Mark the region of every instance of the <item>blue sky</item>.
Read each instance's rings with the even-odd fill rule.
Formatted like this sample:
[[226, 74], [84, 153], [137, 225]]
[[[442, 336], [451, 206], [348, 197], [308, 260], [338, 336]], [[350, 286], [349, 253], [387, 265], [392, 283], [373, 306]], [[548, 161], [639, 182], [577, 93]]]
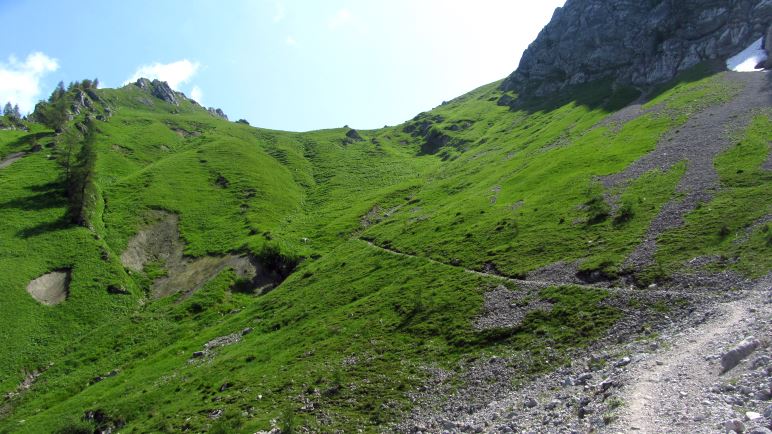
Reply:
[[396, 124], [481, 85], [503, 78], [516, 68], [521, 54], [564, 0], [394, 0], [386, 1], [344, 0], [314, 1], [309, 0], [199, 1], [195, 0], [139, 1], [26, 1], [0, 0], [0, 21], [4, 36], [0, 41], [0, 101], [13, 100], [24, 111], [49, 94], [57, 82], [99, 77], [102, 87], [118, 87], [139, 74], [160, 77], [206, 106], [221, 107], [232, 119], [245, 118], [254, 126], [299, 131], [348, 125], [364, 129]]

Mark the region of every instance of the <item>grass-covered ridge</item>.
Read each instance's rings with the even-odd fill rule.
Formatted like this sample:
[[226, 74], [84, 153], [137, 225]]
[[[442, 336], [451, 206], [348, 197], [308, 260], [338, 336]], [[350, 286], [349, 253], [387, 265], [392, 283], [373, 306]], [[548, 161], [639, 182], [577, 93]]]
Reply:
[[[485, 86], [398, 126], [353, 133], [348, 127], [299, 134], [262, 129], [218, 119], [188, 99], [170, 105], [132, 84], [120, 89], [92, 90], [99, 120], [93, 120], [95, 162], [88, 192], [88, 228], [70, 223], [61, 172], [61, 136], [37, 123], [27, 123], [28, 130], [0, 130], [0, 158], [40, 146], [0, 172], [0, 337], [6, 345], [0, 356], [0, 391], [14, 395], [0, 403], [0, 432], [85, 432], [122, 425], [121, 432], [173, 432], [177, 431], [252, 432], [277, 424], [329, 429], [378, 431], [411, 407], [408, 392], [422, 385], [430, 365], [452, 370], [483, 353], [549, 354], [550, 362], [520, 366], [524, 373], [541, 372], [565, 362], [566, 354], [599, 338], [622, 314], [606, 302], [610, 291], [557, 285], [533, 295], [553, 307], [548, 311], [532, 311], [518, 327], [480, 331], [472, 325], [483, 310], [484, 294], [503, 281], [464, 270], [480, 270], [517, 277], [557, 261], [578, 262], [581, 270], [616, 274], [663, 204], [673, 198], [685, 164], [650, 172], [619, 190], [605, 191], [599, 177], [620, 172], [653, 149], [664, 133], [684, 123], [693, 110], [731, 98], [737, 89], [720, 75], [691, 78], [662, 90], [652, 105], [664, 106], [622, 123], [603, 122], [637, 95], [605, 84], [578, 89], [553, 101], [521, 102], [498, 91], [498, 82]], [[770, 112], [759, 113], [735, 147], [714, 161], [725, 190], [688, 217], [686, 226], [662, 235], [656, 260], [663, 272], [676, 273], [687, 259], [699, 255], [725, 255], [739, 260], [714, 263], [757, 277], [770, 269], [768, 222], [754, 225], [771, 211], [757, 205], [769, 196], [769, 174], [761, 166], [769, 155]], [[163, 260], [149, 262], [142, 273], [123, 267], [120, 256], [156, 210], [177, 216], [186, 259], [233, 254], [297, 265], [292, 274], [272, 291], [259, 296], [231, 270], [224, 270], [195, 292], [154, 299], [149, 294], [152, 278], [168, 274]], [[38, 305], [25, 291], [28, 281], [56, 269], [73, 270], [68, 300], [57, 306]], [[204, 351], [206, 342], [229, 335], [229, 344]], [[31, 372], [34, 379], [29, 390], [17, 387]], [[86, 109], [68, 124], [85, 123]]]

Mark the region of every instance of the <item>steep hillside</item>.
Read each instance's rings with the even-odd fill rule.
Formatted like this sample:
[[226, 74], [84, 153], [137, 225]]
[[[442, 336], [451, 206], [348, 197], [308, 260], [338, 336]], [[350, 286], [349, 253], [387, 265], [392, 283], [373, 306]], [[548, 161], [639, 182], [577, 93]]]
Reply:
[[[772, 180], [769, 133], [772, 129], [772, 95], [769, 72], [718, 72], [710, 61], [681, 72], [672, 80], [641, 92], [607, 77], [540, 98], [517, 94], [503, 82], [491, 83], [394, 127], [365, 131], [347, 127], [302, 133], [265, 130], [225, 119], [222, 112], [204, 108], [160, 82], [143, 79], [118, 89], [96, 89], [87, 81], [55, 92], [28, 121], [9, 121], [0, 133], [0, 276], [0, 392], [0, 432], [254, 432], [258, 430], [341, 432], [539, 429], [541, 413], [526, 417], [519, 398], [556, 383], [582, 359], [596, 370], [612, 369], [613, 346], [625, 341], [647, 345], [717, 300], [770, 289]], [[594, 430], [612, 418], [584, 418], [583, 408], [599, 415], [616, 408], [610, 395], [597, 394], [554, 425]]]

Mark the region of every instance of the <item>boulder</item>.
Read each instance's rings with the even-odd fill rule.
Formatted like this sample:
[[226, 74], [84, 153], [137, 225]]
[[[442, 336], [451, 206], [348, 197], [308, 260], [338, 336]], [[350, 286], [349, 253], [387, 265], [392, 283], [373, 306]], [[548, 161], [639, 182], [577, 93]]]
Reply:
[[748, 356], [759, 347], [760, 343], [756, 338], [750, 336], [745, 339], [738, 345], [721, 356], [721, 374], [725, 373], [739, 364], [742, 360]]
[[350, 129], [346, 132], [346, 136], [349, 141], [351, 141], [356, 142], [363, 141], [363, 139], [356, 129]]

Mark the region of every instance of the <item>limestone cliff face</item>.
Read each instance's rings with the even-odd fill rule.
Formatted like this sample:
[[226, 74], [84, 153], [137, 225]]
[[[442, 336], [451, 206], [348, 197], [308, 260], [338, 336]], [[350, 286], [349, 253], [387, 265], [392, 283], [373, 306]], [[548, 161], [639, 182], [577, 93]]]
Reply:
[[519, 66], [502, 84], [502, 89], [539, 96], [553, 92], [566, 86], [612, 77], [616, 82], [644, 86], [669, 80], [679, 72], [706, 60], [727, 58], [766, 34], [772, 22], [772, 0], [567, 0], [565, 6], [556, 10], [550, 22], [524, 53]]

